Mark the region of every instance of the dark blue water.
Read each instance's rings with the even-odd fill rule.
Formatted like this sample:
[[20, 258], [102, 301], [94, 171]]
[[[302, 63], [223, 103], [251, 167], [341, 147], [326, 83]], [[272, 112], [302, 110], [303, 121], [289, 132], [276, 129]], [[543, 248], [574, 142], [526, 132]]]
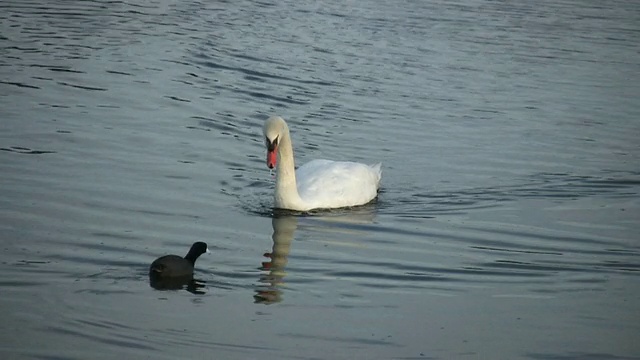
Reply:
[[[4, 359], [110, 359], [114, 358], [201, 359], [640, 359], [640, 239], [640, 102], [640, 5], [633, 1], [606, 3], [582, 1], [402, 1], [160, 2], [47, 1], [0, 3], [0, 217], [0, 356]], [[282, 213], [271, 210], [274, 179], [265, 165], [261, 125], [272, 114], [282, 115], [290, 124], [298, 164], [317, 158], [383, 163], [383, 189], [377, 201], [362, 208], [307, 214]], [[149, 286], [147, 267], [158, 255], [185, 253], [194, 241], [207, 241], [213, 253], [198, 260], [195, 277], [202, 287], [160, 292]]]

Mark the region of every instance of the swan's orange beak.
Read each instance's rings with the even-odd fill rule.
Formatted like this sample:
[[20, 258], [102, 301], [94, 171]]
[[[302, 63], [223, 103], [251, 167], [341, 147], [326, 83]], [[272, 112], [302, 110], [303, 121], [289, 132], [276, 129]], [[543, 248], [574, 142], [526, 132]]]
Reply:
[[267, 152], [267, 164], [268, 168], [272, 169], [275, 168], [277, 159], [277, 146], [274, 146], [273, 149], [269, 149]]

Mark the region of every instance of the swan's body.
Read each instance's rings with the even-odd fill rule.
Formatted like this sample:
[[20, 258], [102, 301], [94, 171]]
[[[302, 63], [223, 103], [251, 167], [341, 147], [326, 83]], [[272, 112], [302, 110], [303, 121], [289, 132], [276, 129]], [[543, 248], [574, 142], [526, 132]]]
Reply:
[[263, 131], [266, 139], [267, 153], [267, 164], [269, 168], [276, 167], [275, 207], [288, 210], [306, 211], [314, 209], [322, 209], [348, 207], [367, 204], [377, 196], [381, 175], [381, 164], [369, 165], [353, 162], [322, 160], [313, 160], [295, 170], [292, 144], [288, 127], [285, 121], [280, 117], [275, 116], [269, 118], [264, 125]]

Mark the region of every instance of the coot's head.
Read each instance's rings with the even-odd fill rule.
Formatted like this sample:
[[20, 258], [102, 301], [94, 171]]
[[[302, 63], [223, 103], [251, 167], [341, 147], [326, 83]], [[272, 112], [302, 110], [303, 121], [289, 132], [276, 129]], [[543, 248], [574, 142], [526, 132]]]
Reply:
[[191, 247], [188, 253], [185, 257], [185, 259], [189, 260], [191, 263], [195, 263], [196, 259], [201, 255], [205, 253], [210, 253], [210, 252], [206, 243], [204, 242], [195, 242]]

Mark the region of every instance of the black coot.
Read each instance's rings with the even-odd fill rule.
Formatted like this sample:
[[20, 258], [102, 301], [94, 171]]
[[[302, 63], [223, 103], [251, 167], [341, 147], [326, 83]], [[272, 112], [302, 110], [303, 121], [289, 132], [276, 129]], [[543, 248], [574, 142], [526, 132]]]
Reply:
[[187, 255], [183, 257], [176, 255], [166, 255], [154, 260], [149, 269], [149, 274], [151, 285], [155, 288], [170, 288], [179, 287], [180, 284], [185, 284], [192, 280], [195, 262], [200, 255], [210, 252], [205, 242], [195, 242], [192, 246]]

